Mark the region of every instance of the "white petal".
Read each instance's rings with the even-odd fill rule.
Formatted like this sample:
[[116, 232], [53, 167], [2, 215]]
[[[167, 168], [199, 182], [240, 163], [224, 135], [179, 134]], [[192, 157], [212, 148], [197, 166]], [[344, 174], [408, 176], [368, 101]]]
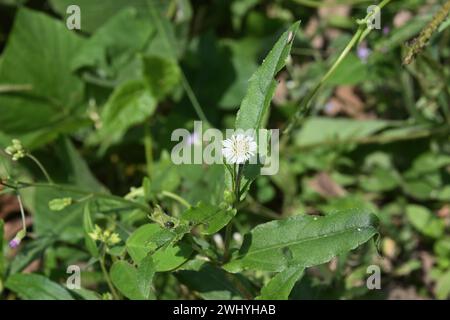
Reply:
[[232, 143], [232, 141], [228, 139], [227, 140], [223, 140], [222, 143], [223, 146], [226, 147], [231, 147]]

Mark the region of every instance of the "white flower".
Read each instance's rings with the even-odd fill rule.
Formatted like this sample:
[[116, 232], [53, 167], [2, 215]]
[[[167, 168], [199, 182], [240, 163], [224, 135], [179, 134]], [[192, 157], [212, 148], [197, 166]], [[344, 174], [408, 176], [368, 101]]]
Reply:
[[257, 149], [257, 144], [253, 137], [247, 135], [241, 134], [233, 135], [229, 139], [222, 141], [223, 148], [222, 149], [222, 153], [225, 157], [227, 163], [232, 164], [236, 163], [241, 164], [245, 162], [251, 158], [255, 153]]

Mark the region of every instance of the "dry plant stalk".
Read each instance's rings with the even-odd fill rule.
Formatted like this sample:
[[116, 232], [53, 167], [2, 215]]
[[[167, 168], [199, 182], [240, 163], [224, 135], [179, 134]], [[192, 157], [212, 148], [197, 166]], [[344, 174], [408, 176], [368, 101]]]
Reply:
[[433, 18], [428, 24], [421, 32], [419, 36], [412, 41], [412, 45], [409, 48], [408, 52], [403, 61], [403, 65], [407, 65], [411, 63], [414, 59], [414, 57], [418, 55], [423, 49], [427, 44], [429, 40], [433, 34], [450, 13], [450, 0], [448, 0], [442, 7], [434, 16]]

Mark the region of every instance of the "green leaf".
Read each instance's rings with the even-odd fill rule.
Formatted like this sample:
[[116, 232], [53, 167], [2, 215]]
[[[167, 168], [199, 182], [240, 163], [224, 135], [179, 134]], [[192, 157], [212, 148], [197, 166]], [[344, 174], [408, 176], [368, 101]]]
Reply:
[[444, 273], [437, 279], [436, 288], [436, 294], [437, 298], [443, 300], [448, 298], [450, 294], [450, 271], [448, 271]]
[[55, 130], [54, 123], [61, 120], [64, 115], [75, 111], [75, 107], [80, 103], [84, 93], [84, 83], [71, 73], [70, 62], [83, 42], [82, 38], [75, 33], [68, 30], [64, 24], [44, 14], [27, 9], [21, 8], [18, 12], [4, 53], [0, 71], [0, 83], [15, 86], [25, 86], [29, 88], [14, 94], [0, 94], [0, 126], [3, 132], [17, 135], [40, 129]]
[[137, 279], [138, 287], [141, 293], [148, 299], [154, 299], [156, 298], [154, 294], [152, 285], [154, 276], [156, 271], [155, 265], [152, 256], [148, 256], [143, 259], [141, 263], [137, 269]]
[[110, 273], [111, 279], [113, 283], [119, 290], [123, 294], [128, 298], [132, 300], [148, 300], [154, 298], [154, 295], [151, 288], [151, 285], [154, 274], [153, 260], [149, 257], [142, 260], [142, 264], [137, 269], [127, 262], [123, 261], [116, 261], [111, 268]]
[[196, 225], [201, 225], [202, 229], [202, 234], [209, 235], [216, 233], [226, 226], [236, 214], [236, 209], [222, 209], [212, 205], [200, 202], [197, 206], [190, 208], [182, 214], [181, 219], [187, 222], [192, 223]]
[[159, 224], [147, 224], [140, 227], [127, 239], [126, 243], [126, 247], [128, 252], [135, 263], [138, 264], [146, 257], [148, 253], [153, 252], [160, 248], [175, 238], [175, 234], [167, 229], [162, 228]]
[[156, 31], [150, 20], [139, 16], [138, 11], [134, 8], [128, 8], [121, 11], [111, 18], [107, 23], [97, 30], [95, 34], [87, 40], [79, 50], [71, 65], [73, 70], [95, 68], [92, 72], [93, 76], [101, 75], [101, 80], [108, 80], [112, 83], [118, 82], [121, 83], [127, 80], [131, 80], [139, 75], [142, 67], [135, 55], [143, 51], [150, 38], [155, 35]]
[[140, 80], [134, 80], [121, 85], [116, 88], [111, 96], [108, 100], [101, 114], [102, 126], [95, 137], [94, 142], [102, 142], [103, 149], [119, 141], [131, 126], [144, 122], [146, 118], [153, 114], [156, 108], [157, 103], [156, 99], [152, 94], [144, 81]]
[[151, 192], [147, 196], [151, 197], [153, 193], [153, 195], [161, 192], [162, 191], [174, 191], [179, 185], [181, 180], [180, 175], [178, 171], [179, 167], [172, 162], [170, 155], [165, 149], [161, 154], [160, 161], [154, 164], [153, 171], [152, 179], [150, 184], [150, 188], [146, 189]]
[[5, 287], [18, 294], [22, 299], [29, 300], [73, 300], [73, 298], [65, 288], [44, 276], [36, 274], [14, 274], [8, 278], [5, 284]]
[[73, 203], [73, 199], [70, 197], [67, 197], [63, 198], [59, 198], [49, 201], [49, 209], [53, 211], [61, 211], [65, 209], [65, 208], [69, 206]]
[[42, 258], [44, 251], [53, 245], [55, 240], [54, 238], [46, 237], [41, 237], [37, 239], [29, 242], [25, 242], [23, 246], [17, 256], [10, 262], [9, 267], [9, 274], [14, 274], [19, 272], [26, 268], [31, 262], [37, 259]]
[[342, 62], [337, 68], [327, 82], [331, 85], [355, 85], [363, 81], [368, 77], [369, 69], [366, 63], [362, 62], [355, 54], [349, 54]]
[[[222, 109], [234, 110], [238, 108], [245, 95], [249, 80], [258, 67], [257, 58], [263, 44], [258, 38], [240, 38], [239, 40], [229, 39], [218, 39], [211, 33], [205, 33], [200, 35], [192, 41], [192, 46], [196, 53], [184, 61], [183, 67], [186, 68], [186, 73], [190, 83], [201, 104], [205, 106], [218, 106]], [[210, 81], [213, 77], [215, 81]], [[216, 76], [220, 73], [220, 77]]]
[[194, 270], [184, 270], [176, 273], [177, 278], [190, 289], [197, 292], [203, 299], [210, 300], [231, 300], [242, 299], [242, 295], [231, 280], [233, 275], [228, 273], [221, 269], [206, 263], [199, 268]]
[[316, 117], [311, 117], [303, 125], [301, 130], [295, 139], [297, 145], [304, 147], [320, 143], [343, 141], [365, 137], [370, 135], [385, 128], [389, 125], [389, 122], [381, 120], [363, 120], [343, 119]]
[[94, 228], [94, 225], [92, 221], [90, 209], [90, 204], [88, 203], [87, 202], [84, 208], [83, 220], [84, 232], [84, 239], [85, 245], [89, 252], [92, 256], [98, 258], [99, 256], [99, 251], [95, 241], [93, 240], [89, 234], [89, 233], [93, 232]]
[[247, 93], [242, 102], [239, 111], [237, 115], [235, 127], [241, 129], [256, 129], [263, 128], [265, 119], [267, 118], [269, 106], [276, 87], [276, 82], [274, 78], [280, 70], [284, 67], [292, 45], [292, 43], [299, 26], [299, 21], [290, 27], [279, 39], [256, 72], [253, 75], [249, 81]]
[[58, 157], [58, 167], [60, 167], [67, 183], [72, 184], [86, 190], [97, 192], [102, 192], [109, 193], [109, 191], [99, 182], [91, 171], [85, 159], [81, 155], [69, 138], [65, 137], [61, 137], [57, 141], [54, 152]]
[[144, 77], [151, 91], [155, 97], [159, 100], [161, 100], [167, 96], [174, 88], [179, 82], [181, 78], [181, 72], [177, 62], [173, 60], [155, 55], [156, 56], [149, 56], [143, 57], [144, 73]]
[[292, 266], [294, 267], [289, 267], [276, 275], [261, 289], [261, 295], [256, 299], [267, 300], [287, 300], [296, 282], [303, 276], [304, 268], [300, 266]]
[[425, 207], [418, 205], [407, 205], [406, 212], [408, 219], [415, 228], [423, 234], [430, 237], [435, 238], [439, 238], [443, 235], [445, 227], [444, 221], [433, 215], [430, 210]]
[[49, 210], [49, 202], [57, 198], [70, 198], [75, 199], [79, 197], [79, 194], [59, 191], [52, 188], [41, 187], [34, 190], [32, 201], [26, 201], [26, 206], [32, 209], [34, 213], [34, 230], [38, 236], [53, 236], [59, 239], [73, 242], [83, 238], [83, 217], [83, 205], [79, 203], [74, 203], [58, 212], [57, 213]]
[[377, 234], [376, 228], [378, 220], [375, 215], [362, 209], [355, 209], [320, 217], [315, 217], [307, 215], [299, 215], [283, 220], [266, 223], [258, 226], [245, 236], [243, 245], [234, 260], [227, 265], [227, 269], [233, 271], [244, 269], [275, 271], [281, 271], [290, 266], [308, 267], [325, 263], [335, 256], [353, 249], [364, 243]]
[[100, 300], [101, 298], [99, 294], [94, 291], [82, 288], [79, 289], [71, 290], [71, 294], [75, 296], [76, 299], [80, 298], [83, 300]]
[[155, 263], [155, 270], [158, 272], [164, 272], [174, 270], [188, 260], [193, 250], [189, 244], [183, 242], [179, 242], [178, 244], [171, 243], [168, 245], [161, 248], [151, 255]]
[[439, 27], [438, 32], [443, 32], [446, 28], [450, 27], [450, 18], [446, 18], [448, 19], [444, 21]]

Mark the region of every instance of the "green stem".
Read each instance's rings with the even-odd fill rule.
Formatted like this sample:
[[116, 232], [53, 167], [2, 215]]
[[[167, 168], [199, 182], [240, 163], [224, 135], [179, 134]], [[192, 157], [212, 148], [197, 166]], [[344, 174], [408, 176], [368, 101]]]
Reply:
[[[74, 187], [67, 186], [55, 184], [37, 183], [17, 182], [17, 186], [14, 187], [18, 189], [31, 188], [49, 188], [65, 192], [75, 193], [77, 194], [99, 198], [112, 200], [126, 204], [142, 210], [147, 213], [151, 215], [152, 211], [150, 207], [134, 201], [128, 200], [118, 196], [107, 194], [82, 190]], [[1, 184], [9, 187], [11, 186], [5, 183], [6, 182], [1, 182]]]
[[111, 280], [108, 272], [105, 265], [105, 250], [103, 247], [103, 251], [101, 256], [99, 260], [101, 268], [108, 286], [115, 300], [120, 300], [119, 297], [119, 296]]
[[[284, 131], [284, 135], [290, 133], [298, 121], [308, 112], [310, 104], [312, 100], [327, 81], [346, 57], [355, 45], [361, 41], [363, 37], [367, 36], [370, 31], [367, 24], [372, 17], [374, 15], [380, 11], [384, 6], [388, 4], [391, 0], [383, 0], [378, 6], [378, 10], [370, 12], [364, 19], [359, 22], [359, 27], [354, 35], [332, 66], [313, 89], [309, 93], [305, 98], [303, 98], [295, 115]], [[283, 141], [283, 146], [287, 141]]]
[[[147, 3], [152, 17], [156, 24], [158, 31], [162, 36], [164, 43], [169, 54], [171, 54], [173, 59], [176, 61], [178, 60], [176, 56], [173, 52], [175, 51], [174, 44], [171, 43], [165, 29], [158, 11], [154, 5], [154, 1], [148, 0]], [[209, 127], [211, 126], [204, 113], [202, 108], [187, 79], [183, 71], [180, 66], [180, 72], [182, 85], [198, 117]]]
[[207, 127], [211, 127], [211, 125], [206, 116], [201, 106], [186, 77], [184, 73], [181, 69], [181, 78], [183, 87], [197, 115], [204, 123]]
[[358, 41], [360, 37], [364, 31], [364, 27], [360, 26], [355, 34], [342, 52], [338, 58], [329, 70], [322, 78], [312, 90], [303, 98], [297, 111], [291, 122], [287, 126], [283, 133], [286, 134], [290, 133], [293, 128], [303, 115], [308, 111], [311, 100], [312, 100], [330, 77], [345, 58], [353, 47]]
[[160, 194], [165, 197], [170, 198], [178, 202], [187, 208], [191, 208], [191, 204], [185, 200], [185, 199], [179, 196], [178, 195], [168, 191], [162, 191]]
[[145, 135], [144, 139], [145, 153], [146, 160], [147, 174], [150, 179], [151, 179], [152, 174], [153, 162], [153, 154], [152, 139], [150, 131], [150, 129], [147, 125], [145, 128]]
[[53, 184], [53, 181], [48, 173], [45, 168], [38, 159], [31, 154], [29, 153], [28, 153], [25, 155], [29, 158], [37, 165], [44, 175], [49, 183], [52, 184]]
[[21, 216], [22, 225], [22, 229], [26, 232], [26, 222], [24, 209], [23, 205], [19, 191], [16, 191], [16, 194], [19, 205]]
[[228, 261], [230, 257], [230, 250], [229, 252], [231, 242], [232, 234], [232, 223], [230, 220], [230, 222], [226, 227], [225, 233], [224, 250], [224, 258], [223, 256], [224, 263], [228, 262]]
[[[237, 209], [240, 202], [240, 184], [244, 165], [242, 164], [238, 164], [237, 167], [235, 163], [233, 170], [234, 168], [235, 175], [235, 179], [233, 179], [234, 183], [233, 182], [235, 196], [235, 200], [233, 206], [234, 209]], [[233, 220], [231, 220], [227, 226], [226, 229], [225, 233], [224, 250], [224, 255], [223, 259], [225, 263], [226, 262], [228, 261], [230, 257], [230, 253], [229, 251], [231, 242], [232, 234], [232, 224]], [[236, 170], [237, 168], [237, 172], [236, 174]]]

